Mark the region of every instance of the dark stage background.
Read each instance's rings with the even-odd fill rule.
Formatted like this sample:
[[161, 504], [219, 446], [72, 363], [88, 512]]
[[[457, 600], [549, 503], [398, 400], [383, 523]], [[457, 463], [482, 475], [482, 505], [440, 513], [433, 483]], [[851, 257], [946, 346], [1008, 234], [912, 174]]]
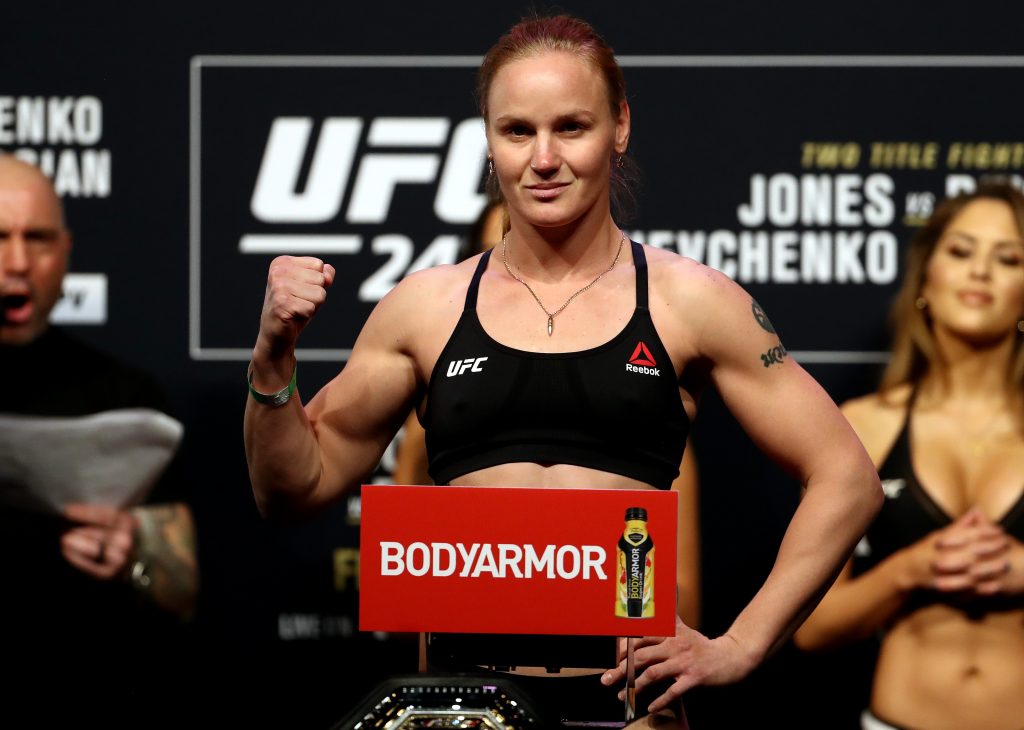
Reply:
[[[190, 486], [199, 529], [203, 589], [195, 664], [182, 670], [213, 690], [217, 711], [255, 725], [324, 728], [342, 715], [381, 677], [415, 669], [415, 646], [409, 637], [359, 635], [357, 629], [358, 497], [307, 525], [280, 526], [261, 521], [251, 498], [241, 441], [245, 367], [257, 330], [267, 263], [278, 251], [318, 252], [340, 271], [327, 306], [301, 340], [299, 383], [307, 397], [336, 373], [372, 305], [408, 270], [453, 259], [458, 238], [482, 205], [483, 143], [472, 94], [474, 69], [486, 48], [528, 9], [523, 3], [292, 3], [274, 6], [184, 1], [149, 9], [43, 2], [7, 17], [0, 52], [0, 148], [42, 164], [64, 197], [77, 245], [57, 318], [83, 337], [159, 375], [185, 423]], [[644, 173], [636, 216], [625, 227], [634, 237], [700, 259], [738, 279], [766, 309], [789, 350], [839, 402], [872, 389], [886, 355], [885, 313], [900, 276], [905, 242], [939, 198], [988, 174], [1024, 175], [1024, 141], [1015, 93], [1022, 75], [1020, 5], [876, 3], [567, 3], [560, 7], [588, 18], [614, 47], [625, 70], [634, 123], [631, 152]], [[704, 632], [722, 633], [764, 579], [798, 497], [798, 486], [759, 455], [713, 393], [703, 402], [694, 437], [701, 475]], [[806, 657], [787, 647], [739, 687], [694, 691], [688, 706], [694, 728], [744, 727], [764, 723], [850, 728], [867, 691], [871, 645], [827, 657]], [[390, 452], [376, 478], [388, 480]]]

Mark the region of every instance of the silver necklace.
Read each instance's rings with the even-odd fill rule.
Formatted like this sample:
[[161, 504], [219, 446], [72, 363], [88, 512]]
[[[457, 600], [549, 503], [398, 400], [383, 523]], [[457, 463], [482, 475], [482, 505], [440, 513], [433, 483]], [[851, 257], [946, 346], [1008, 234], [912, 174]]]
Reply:
[[502, 260], [506, 269], [511, 277], [526, 287], [538, 304], [548, 317], [547, 324], [547, 330], [550, 337], [553, 333], [553, 319], [564, 310], [578, 296], [593, 287], [602, 277], [613, 269], [620, 255], [626, 236], [622, 233], [616, 254], [608, 268], [599, 274], [588, 284], [574, 293], [554, 312], [549, 312], [541, 300], [528, 283], [513, 271], [508, 262], [507, 253], [507, 232], [502, 239]]

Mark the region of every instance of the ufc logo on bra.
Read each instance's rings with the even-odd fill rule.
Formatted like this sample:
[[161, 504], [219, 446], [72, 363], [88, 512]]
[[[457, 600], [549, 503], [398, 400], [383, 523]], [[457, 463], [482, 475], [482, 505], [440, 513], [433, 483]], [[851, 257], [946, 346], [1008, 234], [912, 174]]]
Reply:
[[457, 360], [451, 361], [447, 369], [447, 377], [451, 377], [465, 373], [468, 369], [471, 372], [482, 372], [482, 363], [486, 361], [489, 357], [480, 357], [478, 358], [467, 358], [461, 361]]

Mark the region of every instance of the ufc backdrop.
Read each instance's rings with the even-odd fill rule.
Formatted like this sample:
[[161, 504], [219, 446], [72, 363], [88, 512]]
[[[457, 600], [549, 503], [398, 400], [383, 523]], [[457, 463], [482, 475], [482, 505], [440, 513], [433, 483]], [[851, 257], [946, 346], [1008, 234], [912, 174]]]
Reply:
[[[379, 679], [416, 668], [414, 637], [357, 633], [359, 495], [309, 523], [279, 526], [258, 518], [250, 491], [241, 439], [246, 365], [257, 331], [268, 262], [279, 253], [318, 254], [339, 270], [327, 303], [300, 341], [299, 390], [307, 398], [339, 370], [372, 306], [407, 272], [453, 260], [460, 240], [484, 203], [485, 143], [473, 96], [475, 69], [488, 46], [529, 8], [524, 4], [291, 4], [266, 15], [235, 1], [212, 8], [190, 0], [169, 10], [118, 12], [59, 3], [14, 12], [0, 50], [0, 149], [41, 165], [65, 200], [75, 245], [64, 297], [53, 317], [82, 337], [158, 375], [183, 418], [203, 581], [196, 673], [208, 672], [224, 708], [296, 727], [324, 727], [343, 715]], [[800, 1], [780, 9], [738, 3], [647, 6], [571, 2], [561, 7], [589, 19], [614, 47], [625, 70], [633, 121], [630, 151], [643, 173], [635, 216], [622, 224], [634, 238], [701, 260], [741, 282], [766, 310], [789, 351], [839, 402], [872, 389], [887, 355], [886, 312], [900, 279], [907, 240], [940, 199], [989, 175], [1024, 176], [1024, 138], [1011, 97], [1024, 71], [1015, 33], [1024, 14], [1017, 8], [952, 17], [891, 3], [828, 8]], [[757, 452], [713, 393], [704, 399], [693, 437], [700, 470], [703, 632], [723, 632], [765, 579], [799, 495], [799, 486]], [[871, 645], [824, 657], [808, 657], [786, 647], [738, 687], [694, 691], [687, 702], [693, 727], [727, 727], [781, 714], [790, 724], [853, 728], [870, 680]], [[255, 682], [261, 701], [220, 686], [221, 671]], [[394, 456], [392, 447], [371, 481], [388, 482]]]

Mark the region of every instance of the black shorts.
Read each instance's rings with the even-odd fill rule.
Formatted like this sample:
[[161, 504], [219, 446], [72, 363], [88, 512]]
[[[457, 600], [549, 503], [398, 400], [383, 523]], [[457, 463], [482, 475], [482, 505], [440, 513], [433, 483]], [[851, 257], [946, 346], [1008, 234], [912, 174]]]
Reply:
[[[572, 723], [586, 723], [590, 727], [623, 727], [625, 723], [625, 703], [616, 696], [623, 686], [605, 686], [600, 681], [601, 674], [578, 676], [560, 676], [556, 674], [547, 676], [519, 675], [497, 672], [522, 690], [552, 726], [559, 724], [570, 727]], [[636, 696], [636, 719], [648, 715], [647, 707], [666, 690], [671, 683], [657, 683]]]
[[[591, 727], [622, 727], [625, 723], [625, 704], [617, 696], [623, 685], [608, 687], [599, 682], [603, 671], [616, 665], [616, 641], [614, 637], [521, 636], [436, 634], [431, 637], [428, 652], [428, 671], [493, 675], [514, 684], [546, 719], [551, 726], [575, 722], [589, 723]], [[516, 666], [550, 667], [554, 669], [565, 666], [603, 668], [602, 672], [589, 675], [564, 675], [556, 671], [541, 675], [524, 675], [502, 670]], [[636, 698], [636, 717], [645, 716], [650, 703], [664, 692], [672, 682], [664, 682], [648, 688]], [[498, 669], [483, 669], [481, 665], [494, 667]]]

